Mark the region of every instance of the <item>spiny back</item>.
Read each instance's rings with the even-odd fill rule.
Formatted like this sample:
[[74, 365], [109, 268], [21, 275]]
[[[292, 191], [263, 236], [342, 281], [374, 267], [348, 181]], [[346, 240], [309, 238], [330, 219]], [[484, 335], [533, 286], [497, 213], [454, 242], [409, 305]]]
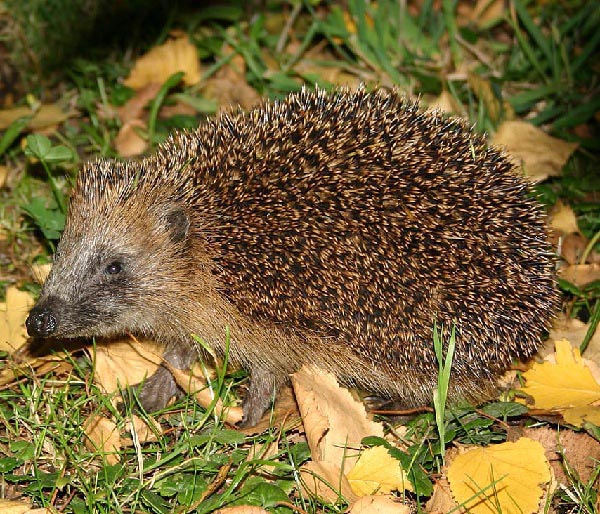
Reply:
[[424, 111], [393, 93], [359, 91], [326, 93], [305, 91], [247, 112], [225, 115], [193, 131], [176, 135], [145, 163], [148, 169], [161, 170], [165, 180], [180, 181], [182, 172], [191, 176], [182, 187], [204, 229], [220, 288], [245, 316], [345, 342], [370, 361], [399, 370], [409, 367], [435, 368], [430, 332], [434, 322], [457, 325], [458, 345], [455, 369], [462, 375], [490, 376], [509, 365], [512, 358], [530, 356], [539, 345], [539, 333], [545, 329], [557, 305], [552, 260], [547, 247], [543, 212], [504, 156], [486, 146], [483, 138], [471, 132], [462, 122]]

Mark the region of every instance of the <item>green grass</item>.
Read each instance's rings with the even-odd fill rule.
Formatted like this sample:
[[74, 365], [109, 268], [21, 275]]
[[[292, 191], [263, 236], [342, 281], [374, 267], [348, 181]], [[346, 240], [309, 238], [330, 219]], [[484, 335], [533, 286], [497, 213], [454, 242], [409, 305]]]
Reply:
[[[66, 194], [81, 162], [93, 156], [117, 157], [113, 144], [121, 122], [105, 113], [129, 100], [135, 93], [121, 83], [134, 59], [126, 50], [138, 51], [163, 41], [173, 27], [187, 31], [198, 50], [205, 82], [231, 64], [234, 55], [221, 53], [224, 43], [244, 58], [246, 82], [264, 97], [278, 98], [307, 84], [331, 88], [331, 69], [372, 86], [396, 86], [408, 94], [421, 95], [425, 102], [446, 90], [461, 103], [477, 131], [492, 133], [508, 114], [505, 109], [497, 116], [463, 74], [450, 73], [467, 62], [473, 74], [489, 82], [495, 99], [555, 136], [581, 144], [561, 175], [536, 187], [540, 197], [549, 207], [561, 199], [573, 207], [582, 233], [590, 240], [600, 232], [600, 168], [598, 144], [600, 9], [596, 2], [572, 1], [537, 3], [515, 0], [510, 11], [481, 28], [458, 17], [456, 1], [423, 1], [420, 10], [412, 11], [401, 2], [350, 0], [345, 7], [336, 2], [269, 3], [249, 14], [241, 2], [187, 11], [175, 8], [145, 31], [132, 29], [129, 40], [120, 46], [85, 43], [90, 25], [79, 26], [62, 10], [69, 0], [29, 3], [36, 21], [49, 13], [57, 18], [50, 26], [73, 27], [73, 33], [43, 41], [23, 23], [20, 42], [29, 61], [21, 63], [30, 104], [53, 98], [76, 106], [81, 115], [59, 126], [49, 138], [29, 132], [27, 119], [16, 120], [0, 137], [0, 161], [12, 171], [6, 188], [0, 191], [0, 225], [7, 237], [0, 241], [3, 268], [0, 283], [36, 290], [29, 269], [32, 262], [48, 260], [64, 224]], [[299, 485], [299, 466], [310, 458], [308, 447], [293, 434], [271, 430], [251, 438], [224, 426], [220, 419], [185, 397], [158, 418], [166, 434], [153, 443], [137, 444], [135, 439], [121, 452], [119, 464], [108, 465], [105, 457], [85, 446], [84, 424], [94, 412], [112, 415], [125, 438], [127, 417], [96, 389], [90, 377], [92, 364], [84, 354], [73, 354], [73, 372], [26, 373], [0, 390], [0, 490], [9, 496], [29, 498], [36, 506], [51, 506], [64, 512], [211, 512], [220, 507], [242, 504], [260, 505], [276, 513], [293, 512], [288, 503], [307, 512], [342, 513], [348, 504], [342, 497], [335, 505], [304, 496]], [[407, 448], [401, 451], [381, 439], [367, 438], [365, 445], [384, 445], [410, 472], [420, 510], [431, 493], [433, 481], [443, 464], [444, 449], [455, 443], [487, 445], [507, 440], [508, 423], [530, 423], [525, 408], [516, 402], [494, 402], [477, 409], [471, 406], [444, 408], [445, 373], [442, 369], [436, 412], [422, 414], [408, 421], [402, 439]], [[151, 103], [147, 138], [155, 145], [174, 129], [192, 126], [216, 110], [215, 102], [202, 96], [202, 84], [186, 89], [174, 75]], [[584, 287], [561, 283], [573, 317], [597, 322], [600, 315], [600, 287], [597, 282]], [[558, 492], [553, 505], [579, 512], [593, 512], [598, 465], [595, 476], [585, 483], [570, 472], [571, 487]], [[182, 98], [198, 111], [194, 116], [160, 119], [159, 108]], [[279, 443], [276, 455], [247, 457], [251, 447], [266, 448], [275, 441]], [[49, 51], [53, 81], [39, 81], [40, 64]], [[241, 379], [238, 375], [221, 376], [223, 394]], [[24, 3], [11, 1], [18, 24], [25, 17]], [[0, 356], [0, 371], [9, 368], [10, 358]]]

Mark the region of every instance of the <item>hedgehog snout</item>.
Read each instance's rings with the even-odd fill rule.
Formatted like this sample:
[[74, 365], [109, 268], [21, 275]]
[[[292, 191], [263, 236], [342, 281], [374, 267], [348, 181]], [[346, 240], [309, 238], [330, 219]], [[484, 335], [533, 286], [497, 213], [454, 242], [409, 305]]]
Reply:
[[34, 337], [48, 337], [55, 333], [58, 327], [58, 320], [56, 315], [50, 306], [43, 304], [37, 304], [30, 312], [26, 322], [26, 326], [29, 336]]

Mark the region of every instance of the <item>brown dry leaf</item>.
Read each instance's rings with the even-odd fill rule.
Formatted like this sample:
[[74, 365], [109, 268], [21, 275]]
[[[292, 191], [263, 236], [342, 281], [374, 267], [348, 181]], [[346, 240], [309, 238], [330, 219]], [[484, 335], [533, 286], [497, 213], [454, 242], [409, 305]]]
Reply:
[[181, 71], [185, 73], [183, 80], [186, 85], [192, 85], [200, 81], [200, 64], [195, 46], [191, 43], [186, 34], [167, 41], [163, 44], [153, 48], [138, 59], [128, 78], [124, 81], [125, 85], [134, 89], [140, 89], [150, 83], [162, 84], [173, 74]]
[[547, 426], [528, 428], [523, 429], [523, 435], [527, 437], [540, 442], [545, 449], [547, 458], [551, 465], [557, 482], [567, 485], [572, 481], [565, 474], [565, 460], [569, 468], [574, 470], [582, 483], [587, 483], [595, 472], [597, 464], [600, 460], [600, 443], [585, 432], [577, 432], [567, 429], [556, 430]]
[[540, 129], [526, 122], [520, 121], [505, 121], [499, 127], [491, 142], [497, 146], [505, 148], [509, 155], [513, 157], [518, 164], [522, 164], [525, 176], [532, 181], [541, 181], [550, 176], [560, 175], [562, 168], [577, 147], [578, 143], [570, 143], [550, 136]]
[[469, 87], [473, 90], [476, 96], [482, 100], [490, 117], [494, 121], [498, 121], [501, 119], [509, 120], [515, 117], [514, 111], [510, 105], [506, 100], [503, 101], [496, 96], [493, 89], [490, 81], [481, 77], [480, 75], [473, 73], [469, 73], [467, 78]]
[[31, 269], [32, 275], [37, 284], [43, 285], [52, 267], [52, 263], [47, 263], [45, 264], [32, 264]]
[[576, 217], [571, 207], [560, 201], [559, 200], [552, 209], [550, 227], [564, 235], [579, 232], [579, 230]]
[[0, 514], [25, 514], [29, 512], [31, 507], [29, 503], [25, 503], [20, 501], [16, 501], [5, 499], [0, 499]]
[[8, 174], [8, 167], [4, 165], [0, 165], [0, 188], [4, 187]]
[[[131, 420], [126, 425], [127, 430], [130, 431], [134, 430], [140, 443], [156, 442], [163, 432], [162, 427], [154, 418], [148, 418], [147, 422], [141, 418], [135, 415], [133, 415]], [[128, 446], [122, 440], [121, 442], [122, 446]]]
[[505, 0], [477, 0], [476, 4], [469, 16], [469, 21], [473, 22], [480, 28], [484, 28], [503, 16], [505, 9]]
[[64, 112], [57, 104], [43, 104], [37, 111], [33, 111], [29, 108], [25, 106], [17, 107], [5, 110], [0, 110], [0, 130], [5, 130], [13, 122], [22, 117], [33, 116], [28, 125], [29, 129], [40, 130], [49, 127], [58, 125], [74, 115], [74, 112]]
[[205, 85], [202, 90], [204, 96], [209, 99], [216, 101], [217, 104], [227, 110], [235, 109], [239, 106], [247, 110], [260, 103], [260, 97], [258, 93], [241, 78], [223, 78], [222, 76], [227, 71], [223, 69], [223, 73], [219, 73], [207, 80]]
[[412, 505], [404, 504], [400, 503], [398, 500], [388, 496], [365, 496], [362, 497], [352, 504], [347, 512], [350, 514], [411, 514], [415, 512]]
[[135, 119], [129, 121], [122, 126], [114, 142], [115, 149], [123, 157], [133, 157], [142, 154], [148, 147], [148, 141], [140, 135], [140, 130], [142, 131], [146, 130], [146, 125], [144, 121]]
[[[584, 253], [590, 241], [579, 233], [571, 233], [562, 237], [560, 248], [560, 257], [569, 264], [584, 264], [581, 260]], [[586, 255], [585, 263], [590, 264], [596, 264], [600, 265], [600, 252], [592, 250]]]
[[581, 265], [575, 264], [563, 269], [560, 273], [560, 278], [568, 281], [580, 287], [589, 284], [594, 281], [600, 280], [600, 264], [585, 264]]
[[455, 97], [446, 90], [444, 90], [437, 98], [429, 102], [429, 109], [437, 109], [449, 114], [460, 115], [464, 112], [462, 105], [457, 101]]
[[346, 448], [358, 448], [362, 439], [369, 435], [383, 437], [383, 426], [368, 419], [363, 403], [354, 399], [348, 390], [339, 386], [335, 377], [331, 374], [313, 367], [303, 366], [300, 371], [292, 375], [292, 382], [296, 398], [302, 417], [307, 438], [313, 459], [317, 461], [325, 461], [338, 465], [345, 460], [345, 466], [351, 466], [358, 457], [357, 452], [350, 451]]
[[96, 344], [95, 363], [95, 380], [105, 393], [110, 395], [119, 391], [119, 387], [124, 387], [137, 384], [154, 373], [162, 361], [162, 346], [149, 340], [143, 340], [137, 341], [129, 339], [121, 339], [117, 341], [103, 342]]
[[[235, 54], [228, 64], [219, 69], [215, 75], [206, 81], [202, 90], [203, 95], [208, 99], [215, 100], [218, 105], [228, 110], [239, 106], [247, 110], [261, 102], [261, 96], [246, 82], [246, 68], [245, 61], [241, 55]], [[236, 52], [228, 45], [224, 45], [221, 55], [224, 57]]]
[[107, 463], [111, 465], [117, 464], [120, 460], [119, 452], [121, 451], [121, 443], [119, 434], [116, 424], [111, 420], [103, 416], [95, 415], [90, 418], [86, 423], [84, 427], [84, 432], [87, 437], [85, 444], [92, 451], [96, 451], [105, 454]]
[[[575, 318], [568, 318], [562, 313], [556, 317], [551, 330], [548, 341], [544, 345], [544, 349], [538, 353], [543, 357], [553, 354], [556, 342], [566, 338], [574, 347], [579, 347], [585, 336], [589, 328], [589, 323], [586, 324]], [[597, 327], [589, 343], [584, 356], [587, 359], [597, 364], [600, 364], [600, 327]]]
[[[431, 497], [426, 504], [425, 511], [429, 514], [446, 514], [453, 511], [458, 507], [457, 503], [453, 499], [449, 484], [446, 478], [442, 476], [435, 483], [432, 496]], [[447, 454], [447, 459], [450, 463], [458, 452], [454, 447]], [[450, 457], [452, 451], [454, 455]]]
[[[175, 368], [167, 363], [165, 363], [170, 371], [173, 375], [177, 384], [187, 393], [193, 395], [196, 402], [204, 408], [208, 408], [214, 400], [214, 392], [208, 387], [205, 377], [192, 374], [188, 371]], [[224, 420], [233, 426], [242, 420], [243, 414], [241, 407], [228, 407], [223, 405], [222, 401], [218, 399], [214, 408], [215, 412], [218, 416], [224, 416]]]
[[126, 102], [123, 106], [119, 107], [117, 112], [120, 120], [124, 124], [133, 120], [138, 120], [142, 119], [145, 108], [148, 103], [154, 99], [160, 90], [161, 85], [157, 83], [151, 83], [146, 85], [136, 92], [136, 94]]
[[556, 362], [534, 363], [531, 369], [525, 372], [523, 376], [526, 380], [526, 385], [521, 390], [534, 398], [536, 408], [547, 409], [563, 409], [577, 407], [584, 407], [600, 400], [600, 385], [594, 378], [590, 369], [584, 359], [581, 358], [578, 348], [573, 348], [568, 340], [564, 339], [555, 343]]
[[30, 309], [34, 306], [34, 301], [29, 293], [18, 290], [15, 286], [11, 286], [6, 289], [6, 301], [0, 304], [0, 350], [12, 353], [26, 343], [28, 337], [25, 326], [25, 321]]
[[550, 468], [544, 453], [544, 449], [540, 443], [526, 438], [521, 438], [515, 442], [508, 442], [492, 446], [472, 449], [456, 457], [448, 469], [447, 474], [451, 490], [458, 504], [465, 504], [471, 514], [495, 514], [499, 512], [506, 514], [524, 514], [537, 512], [543, 492], [542, 486], [548, 483], [551, 478]]
[[388, 494], [395, 490], [402, 492], [406, 490], [413, 491], [413, 487], [408, 478], [399, 461], [391, 456], [386, 448], [382, 446], [374, 446], [363, 451], [354, 467], [346, 474], [346, 476], [355, 494], [359, 496], [363, 496], [377, 494]]
[[338, 500], [340, 494], [349, 501], [357, 500], [357, 496], [353, 492], [351, 486], [338, 465], [328, 462], [322, 462], [312, 461], [300, 467], [301, 482], [303, 490], [310, 495], [319, 497], [334, 502]]

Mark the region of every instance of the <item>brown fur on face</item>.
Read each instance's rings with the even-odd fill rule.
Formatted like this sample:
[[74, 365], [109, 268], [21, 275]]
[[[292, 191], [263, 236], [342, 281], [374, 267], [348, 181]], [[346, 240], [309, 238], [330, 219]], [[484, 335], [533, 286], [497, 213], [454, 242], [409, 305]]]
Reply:
[[[194, 131], [176, 133], [152, 157], [136, 162], [100, 161], [86, 165], [78, 177], [56, 262], [39, 303], [49, 312], [61, 311], [54, 336], [109, 335], [128, 331], [153, 336], [169, 344], [168, 359], [183, 368], [195, 357], [190, 335], [195, 333], [222, 353], [227, 326], [231, 333], [231, 358], [251, 371], [251, 384], [244, 408], [248, 425], [257, 422], [276, 387], [303, 363], [314, 363], [333, 371], [340, 379], [414, 405], [428, 402], [438, 374], [431, 336], [434, 321], [447, 327], [456, 323], [457, 341], [451, 384], [452, 397], [483, 398], [493, 390], [493, 380], [516, 358], [527, 358], [535, 352], [558, 302], [542, 210], [504, 156], [458, 121], [424, 110], [392, 93], [360, 91], [302, 92], [244, 113], [233, 113], [204, 124]], [[142, 398], [144, 405], [157, 408], [175, 388], [164, 369], [148, 383]]]

